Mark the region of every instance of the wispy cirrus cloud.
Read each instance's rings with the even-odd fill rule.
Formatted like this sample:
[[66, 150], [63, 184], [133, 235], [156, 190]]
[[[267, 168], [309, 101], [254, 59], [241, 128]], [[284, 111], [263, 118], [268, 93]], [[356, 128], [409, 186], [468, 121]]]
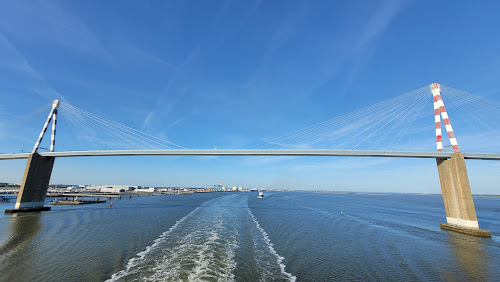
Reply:
[[[31, 87], [33, 91], [43, 98], [50, 99], [56, 98], [67, 101], [64, 95], [57, 91], [48, 81], [51, 75], [47, 74], [36, 68], [34, 64], [30, 62], [30, 55], [25, 49], [29, 46], [36, 46], [36, 48], [47, 48], [53, 52], [58, 50], [75, 52], [110, 62], [113, 61], [113, 56], [104, 46], [95, 34], [78, 15], [66, 8], [63, 3], [56, 1], [21, 1], [2, 2], [0, 6], [0, 49], [5, 56], [0, 62], [0, 66], [9, 69], [23, 73], [27, 88]], [[64, 79], [68, 74], [57, 72], [57, 79]]]
[[264, 71], [269, 65], [274, 54], [282, 47], [297, 33], [298, 29], [305, 19], [308, 12], [308, 1], [301, 1], [298, 6], [293, 9], [291, 13], [287, 14], [274, 28], [274, 31], [268, 41], [266, 50], [261, 62], [247, 83], [249, 85], [256, 84], [262, 77], [268, 74]]
[[222, 45], [232, 36], [240, 31], [242, 27], [246, 26], [245, 25], [248, 21], [255, 13], [259, 8], [261, 6], [262, 0], [256, 0], [252, 8], [247, 11], [241, 18], [240, 22], [234, 26], [234, 28], [227, 34], [222, 38], [216, 46], [218, 46]]
[[0, 49], [5, 56], [6, 59], [0, 62], [0, 67], [6, 68], [15, 71], [21, 72], [29, 78], [30, 83], [29, 87], [41, 97], [51, 101], [55, 97], [62, 100], [67, 101], [65, 97], [50, 85], [44, 77], [30, 64], [28, 60], [7, 38], [0, 30]]
[[2, 122], [0, 122], [0, 137], [2, 137], [6, 135], [5, 126], [6, 124]]
[[321, 171], [325, 170], [330, 171], [336, 171], [349, 170], [347, 171], [356, 170], [360, 170], [372, 167], [379, 167], [385, 165], [391, 161], [387, 158], [374, 158], [362, 159], [354, 157], [348, 159], [340, 159], [332, 161], [324, 162], [320, 162], [317, 164], [312, 164], [298, 165], [294, 166], [294, 170], [317, 171]]
[[401, 12], [409, 3], [409, 0], [385, 0], [380, 2], [378, 6], [372, 14], [366, 23], [360, 36], [355, 46], [356, 48], [360, 48], [370, 43], [374, 40], [388, 28], [391, 23]]
[[122, 41], [117, 47], [124, 50], [123, 58], [131, 58], [139, 62], [149, 62], [163, 66], [169, 69], [174, 69], [178, 68], [173, 64], [160, 57], [153, 54], [135, 46], [130, 43], [125, 44]]
[[243, 162], [244, 165], [251, 166], [258, 166], [275, 164], [284, 162], [292, 159], [297, 157], [287, 156], [264, 156], [262, 157], [246, 157]]
[[155, 114], [155, 111], [150, 111], [152, 112], [148, 112], [145, 119], [144, 118], [143, 127], [145, 127], [150, 124], [152, 117], [153, 119], [153, 115]]
[[159, 93], [155, 109], [146, 116], [143, 123], [143, 127], [149, 126], [156, 118], [164, 120], [166, 119], [174, 108], [189, 92], [191, 86], [195, 83], [190, 75], [190, 70], [196, 59], [198, 57], [202, 55], [204, 50], [213, 38], [216, 31], [216, 27], [221, 24], [221, 20], [224, 14], [227, 13], [231, 2], [227, 0], [213, 17], [209, 25], [208, 31], [205, 36], [199, 39], [198, 42], [187, 55], [181, 64], [176, 67], [174, 71], [170, 76], [163, 90]]
[[185, 85], [186, 74], [192, 61], [201, 50], [201, 43], [198, 43], [198, 45], [194, 47], [184, 60], [183, 63], [178, 66], [168, 81], [164, 89], [157, 97], [156, 105], [153, 111], [149, 112], [145, 118], [143, 123], [143, 127], [150, 125], [154, 117], [165, 119], [176, 105], [184, 96], [187, 92], [188, 89]]
[[411, 2], [413, 0], [382, 0], [377, 6], [374, 11], [366, 22], [351, 52], [348, 56], [350, 61], [348, 73], [349, 73], [343, 88], [343, 95], [347, 94], [347, 90], [356, 80], [363, 68], [362, 67], [372, 56], [376, 49], [376, 40], [389, 28], [391, 24]]
[[[57, 45], [77, 51], [91, 56], [103, 58], [108, 60], [112, 59], [112, 55], [107, 50], [95, 34], [77, 14], [64, 7], [64, 2], [52, 1], [9, 1], [2, 4], [3, 8], [0, 12], [0, 28], [7, 33], [12, 34], [26, 41], [42, 42], [49, 45]], [[25, 20], [29, 17], [29, 21]]]

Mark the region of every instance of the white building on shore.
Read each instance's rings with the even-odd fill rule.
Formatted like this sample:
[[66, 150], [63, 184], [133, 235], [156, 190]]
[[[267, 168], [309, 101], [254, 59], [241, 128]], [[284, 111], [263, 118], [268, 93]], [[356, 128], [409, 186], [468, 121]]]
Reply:
[[139, 193], [151, 193], [155, 192], [155, 188], [153, 187], [145, 188], [147, 187], [140, 187], [142, 188], [135, 189], [134, 192]]
[[87, 191], [97, 192], [114, 193], [122, 193], [128, 191], [134, 190], [134, 187], [123, 185], [90, 185], [92, 186], [88, 186], [84, 189]]

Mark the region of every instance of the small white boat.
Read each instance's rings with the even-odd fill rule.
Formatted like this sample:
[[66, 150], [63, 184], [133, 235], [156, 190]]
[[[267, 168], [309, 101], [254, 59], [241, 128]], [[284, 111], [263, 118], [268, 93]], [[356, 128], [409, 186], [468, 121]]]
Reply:
[[258, 198], [263, 198], [264, 196], [262, 191], [259, 191]]

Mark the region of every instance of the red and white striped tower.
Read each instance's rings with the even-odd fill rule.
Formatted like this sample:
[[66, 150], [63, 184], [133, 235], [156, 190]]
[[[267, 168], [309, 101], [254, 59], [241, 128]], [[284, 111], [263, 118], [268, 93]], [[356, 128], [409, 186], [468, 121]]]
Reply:
[[55, 147], [56, 126], [57, 124], [57, 117], [59, 102], [59, 100], [55, 100], [58, 102], [53, 101], [58, 104], [57, 105], [54, 110], [53, 115], [52, 127], [51, 142], [50, 151], [53, 152]]
[[51, 141], [50, 152], [54, 151], [55, 143], [56, 126], [57, 120], [56, 120], [58, 108], [59, 106], [59, 99], [58, 101], [57, 99], [53, 101], [52, 108], [42, 129], [42, 130], [34, 147], [32, 153], [37, 153], [38, 149], [50, 122], [53, 118], [52, 128]]
[[442, 141], [441, 122], [441, 116], [442, 116], [451, 144], [455, 153], [460, 152], [452, 127], [441, 96], [441, 91], [439, 83], [434, 83], [429, 86], [433, 95], [434, 105], [436, 137], [437, 145], [437, 151], [442, 151], [443, 149]]

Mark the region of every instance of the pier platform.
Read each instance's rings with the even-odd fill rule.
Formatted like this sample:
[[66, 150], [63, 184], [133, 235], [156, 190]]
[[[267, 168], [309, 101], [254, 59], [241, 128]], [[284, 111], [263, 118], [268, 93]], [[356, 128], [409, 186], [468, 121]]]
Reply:
[[65, 201], [67, 200], [59, 201], [58, 200], [50, 202], [50, 205], [76, 205], [91, 204], [100, 203], [104, 203], [107, 201], [79, 201]]
[[479, 229], [467, 228], [452, 224], [445, 223], [441, 223], [440, 225], [441, 229], [443, 229], [462, 233], [481, 237], [491, 237], [491, 232], [487, 230], [481, 229]]
[[7, 209], [6, 208], [5, 213], [9, 214], [14, 213], [33, 212], [46, 211], [52, 210], [51, 209], [51, 207], [47, 207], [43, 206], [44, 207], [28, 208], [23, 208], [11, 209]]

